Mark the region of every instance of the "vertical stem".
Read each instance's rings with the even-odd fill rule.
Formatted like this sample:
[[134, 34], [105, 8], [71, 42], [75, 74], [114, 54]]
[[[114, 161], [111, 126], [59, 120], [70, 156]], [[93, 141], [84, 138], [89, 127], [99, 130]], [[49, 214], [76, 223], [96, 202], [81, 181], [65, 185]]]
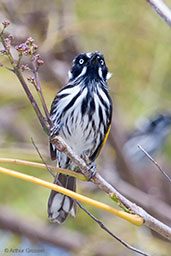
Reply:
[[50, 118], [49, 112], [47, 108], [47, 105], [46, 105], [44, 97], [42, 91], [39, 78], [35, 62], [33, 61], [32, 60], [34, 71], [36, 85], [36, 89], [39, 95], [44, 111], [45, 114], [47, 118], [49, 125], [52, 125], [52, 122]]
[[18, 67], [15, 66], [14, 69], [14, 71], [23, 87], [23, 88], [25, 91], [33, 107], [40, 122], [44, 130], [47, 134], [49, 133], [49, 129], [50, 127], [47, 121], [42, 114], [36, 102], [27, 85]]

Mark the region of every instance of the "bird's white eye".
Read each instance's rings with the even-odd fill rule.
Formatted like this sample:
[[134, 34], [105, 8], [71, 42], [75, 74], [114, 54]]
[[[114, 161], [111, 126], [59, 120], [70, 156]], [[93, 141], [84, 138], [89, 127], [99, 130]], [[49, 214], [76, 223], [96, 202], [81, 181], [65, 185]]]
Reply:
[[81, 65], [84, 63], [84, 59], [80, 59], [79, 61], [79, 65], [80, 63]]
[[104, 63], [103, 59], [101, 59], [100, 62], [101, 65], [105, 64]]

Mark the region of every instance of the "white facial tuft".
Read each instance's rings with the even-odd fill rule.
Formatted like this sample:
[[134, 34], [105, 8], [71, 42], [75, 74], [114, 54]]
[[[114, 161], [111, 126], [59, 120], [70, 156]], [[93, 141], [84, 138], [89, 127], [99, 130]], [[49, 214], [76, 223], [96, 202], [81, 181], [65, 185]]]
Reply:
[[112, 73], [108, 72], [106, 76], [106, 80], [108, 80], [112, 77]]
[[68, 75], [69, 79], [72, 79], [73, 78], [73, 74], [69, 71], [68, 70]]
[[[98, 73], [100, 78], [103, 79], [104, 79], [103, 76], [102, 72], [102, 68], [100, 67], [99, 66]], [[106, 80], [110, 79], [112, 75], [112, 73], [108, 72], [106, 76]]]

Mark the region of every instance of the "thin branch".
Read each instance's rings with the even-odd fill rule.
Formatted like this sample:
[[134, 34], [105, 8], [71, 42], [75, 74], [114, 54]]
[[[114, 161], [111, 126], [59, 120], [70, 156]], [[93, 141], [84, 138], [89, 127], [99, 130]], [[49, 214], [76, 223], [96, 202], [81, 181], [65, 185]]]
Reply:
[[171, 26], [171, 11], [167, 6], [162, 0], [146, 0], [148, 3], [157, 14], [159, 14], [162, 19], [170, 26]]
[[91, 205], [93, 206], [104, 210], [120, 217], [138, 226], [142, 225], [143, 223], [143, 221], [141, 217], [122, 211], [120, 211], [110, 206], [95, 200], [82, 195], [70, 190], [52, 183], [46, 181], [35, 177], [33, 176], [28, 175], [12, 170], [2, 167], [0, 167], [0, 173], [2, 173], [11, 176], [30, 182], [34, 183], [58, 192], [66, 195], [75, 199]]
[[110, 231], [102, 222], [98, 219], [82, 206], [79, 202], [75, 200], [78, 206], [92, 218], [95, 222], [99, 224], [100, 227], [104, 230], [110, 235], [121, 243], [127, 248], [135, 252], [145, 256], [150, 256], [150, 255], [130, 245], [121, 239]]
[[[16, 165], [29, 166], [42, 169], [46, 169], [45, 165], [40, 163], [28, 161], [16, 159], [6, 158], [0, 158], [0, 163], [14, 164]], [[55, 172], [66, 174], [81, 180], [86, 181], [86, 179], [84, 175], [83, 174], [74, 172], [74, 171], [62, 168], [60, 168], [53, 166], [49, 165], [49, 169], [50, 168]]]
[[49, 112], [47, 108], [47, 107], [42, 91], [40, 81], [38, 74], [38, 67], [36, 67], [36, 63], [35, 60], [32, 60], [33, 67], [34, 71], [33, 73], [34, 73], [36, 85], [37, 85], [36, 88], [40, 99], [44, 110], [44, 112], [47, 118], [49, 124], [52, 125], [52, 122], [50, 118]]
[[53, 177], [55, 178], [56, 176], [54, 173], [49, 167], [44, 160], [40, 152], [33, 139], [32, 137], [31, 139], [32, 143], [36, 150], [38, 154], [44, 165]]
[[15, 66], [15, 63], [10, 51], [7, 47], [6, 43], [5, 42], [3, 32], [5, 30], [2, 30], [0, 34], [0, 40], [5, 50], [6, 54], [6, 55], [8, 58], [10, 63], [14, 70]]
[[47, 121], [42, 114], [32, 94], [26, 83], [20, 70], [18, 67], [15, 67], [14, 70], [15, 73], [27, 95], [32, 105], [34, 110], [35, 110], [37, 116], [45, 132], [48, 134], [49, 129], [49, 125]]
[[14, 72], [14, 69], [12, 69], [1, 63], [0, 62], [0, 67], [2, 67], [8, 70], [9, 71]]
[[[169, 240], [171, 240], [171, 228], [170, 228], [166, 225], [153, 217], [149, 214], [143, 209], [130, 201], [123, 196], [112, 186], [105, 180], [102, 177], [97, 171], [91, 181], [95, 184], [102, 190], [106, 192], [112, 199], [116, 201], [116, 199], [128, 209], [130, 209], [133, 213], [138, 215], [142, 217], [144, 220], [144, 224], [151, 229], [155, 231]], [[51, 138], [51, 143], [53, 143], [59, 151], [63, 152], [79, 167], [82, 172], [87, 178], [90, 176], [90, 172], [89, 168], [83, 160], [73, 152], [71, 148], [66, 144], [62, 138], [58, 136], [55, 136]]]
[[21, 61], [21, 60], [23, 56], [23, 54], [24, 53], [20, 52], [18, 58], [17, 65], [16, 65], [19, 69]]
[[138, 144], [138, 148], [142, 151], [143, 151], [143, 152], [155, 165], [164, 176], [171, 182], [171, 178], [169, 176], [160, 166], [148, 153], [142, 146]]

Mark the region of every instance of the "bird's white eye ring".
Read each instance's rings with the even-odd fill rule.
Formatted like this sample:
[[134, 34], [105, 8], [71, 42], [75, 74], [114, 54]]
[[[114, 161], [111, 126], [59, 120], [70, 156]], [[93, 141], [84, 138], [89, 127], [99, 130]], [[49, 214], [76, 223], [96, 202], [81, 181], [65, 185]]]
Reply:
[[104, 63], [103, 59], [101, 59], [100, 62], [101, 65], [105, 64]]
[[84, 59], [80, 59], [79, 61], [79, 65], [80, 63], [81, 65], [84, 63]]

